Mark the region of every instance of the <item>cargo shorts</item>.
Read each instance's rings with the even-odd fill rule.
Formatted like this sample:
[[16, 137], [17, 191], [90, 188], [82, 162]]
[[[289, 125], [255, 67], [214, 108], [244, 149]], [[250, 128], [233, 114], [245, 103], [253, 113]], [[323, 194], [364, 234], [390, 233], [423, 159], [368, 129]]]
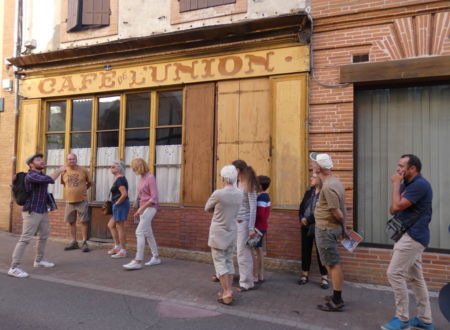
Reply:
[[338, 244], [339, 237], [342, 235], [342, 228], [341, 226], [331, 229], [322, 229], [315, 227], [315, 233], [316, 245], [318, 249], [320, 258], [322, 263], [327, 266], [333, 266], [340, 263]]
[[81, 201], [83, 202], [71, 203], [66, 203], [65, 210], [64, 218], [65, 222], [69, 223], [71, 224], [75, 222], [77, 218], [77, 213], [78, 215], [80, 223], [81, 222], [89, 222], [89, 215], [88, 202], [86, 201]]

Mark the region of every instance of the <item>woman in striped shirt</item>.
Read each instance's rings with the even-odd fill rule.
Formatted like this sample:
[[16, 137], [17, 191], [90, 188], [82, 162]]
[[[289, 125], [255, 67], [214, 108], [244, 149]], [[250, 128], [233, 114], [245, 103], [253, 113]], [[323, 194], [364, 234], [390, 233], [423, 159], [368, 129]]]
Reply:
[[242, 160], [237, 160], [232, 163], [238, 171], [238, 188], [243, 191], [243, 200], [237, 216], [237, 224], [238, 228], [237, 239], [237, 256], [239, 268], [239, 274], [240, 278], [239, 283], [239, 291], [244, 292], [254, 288], [253, 268], [252, 249], [246, 244], [248, 239], [256, 236], [255, 228], [257, 201], [258, 184], [254, 170], [250, 167]]

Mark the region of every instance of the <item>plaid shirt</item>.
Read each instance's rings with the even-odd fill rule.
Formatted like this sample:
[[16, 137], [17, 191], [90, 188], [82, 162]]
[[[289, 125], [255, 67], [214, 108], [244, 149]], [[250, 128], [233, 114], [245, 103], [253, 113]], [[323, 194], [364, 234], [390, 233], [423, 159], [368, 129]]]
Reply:
[[54, 180], [50, 176], [40, 173], [36, 171], [30, 170], [27, 174], [25, 178], [25, 184], [26, 190], [31, 192], [31, 196], [23, 207], [23, 211], [33, 212], [42, 214], [47, 212], [48, 185], [49, 184], [53, 184]]

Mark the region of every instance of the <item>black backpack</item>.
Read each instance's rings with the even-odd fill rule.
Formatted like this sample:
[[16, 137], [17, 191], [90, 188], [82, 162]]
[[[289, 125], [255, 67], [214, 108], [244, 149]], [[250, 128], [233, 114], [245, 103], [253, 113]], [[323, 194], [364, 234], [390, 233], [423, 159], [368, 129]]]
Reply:
[[27, 174], [28, 173], [22, 172], [18, 172], [20, 173], [17, 173], [14, 179], [12, 184], [12, 188], [13, 196], [17, 204], [21, 206], [25, 205], [31, 195], [31, 192], [27, 191], [25, 185], [25, 178]]

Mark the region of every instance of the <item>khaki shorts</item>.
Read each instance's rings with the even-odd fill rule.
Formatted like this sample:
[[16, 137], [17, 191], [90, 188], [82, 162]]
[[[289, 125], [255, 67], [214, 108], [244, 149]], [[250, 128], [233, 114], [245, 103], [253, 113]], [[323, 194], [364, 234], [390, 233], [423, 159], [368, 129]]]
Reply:
[[342, 227], [338, 227], [333, 229], [321, 229], [316, 226], [315, 233], [316, 245], [318, 249], [320, 258], [322, 263], [327, 266], [333, 266], [340, 263], [339, 257], [338, 240], [342, 233]]
[[65, 210], [64, 220], [69, 223], [73, 223], [75, 222], [77, 218], [77, 213], [80, 222], [89, 222], [88, 202], [84, 201], [76, 203], [66, 203]]

